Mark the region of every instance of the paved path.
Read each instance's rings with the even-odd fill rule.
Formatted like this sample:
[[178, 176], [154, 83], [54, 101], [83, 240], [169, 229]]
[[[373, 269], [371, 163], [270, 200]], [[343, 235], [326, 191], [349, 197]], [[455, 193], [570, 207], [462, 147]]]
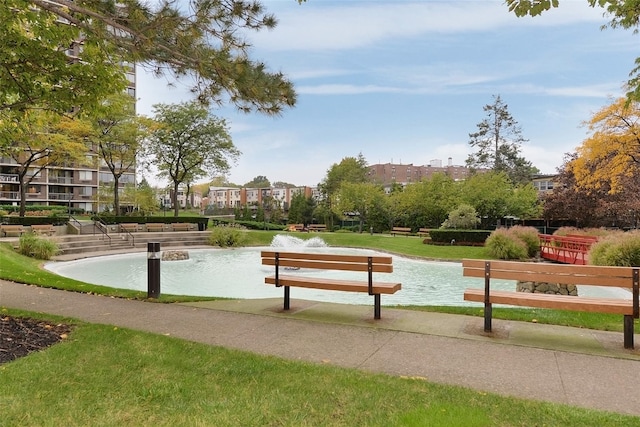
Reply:
[[624, 350], [622, 334], [520, 322], [494, 321], [494, 333], [488, 336], [482, 332], [482, 318], [382, 308], [382, 320], [373, 321], [371, 307], [292, 300], [292, 311], [282, 313], [280, 299], [225, 301], [183, 304], [159, 304], [54, 290], [0, 281], [0, 306], [73, 317], [88, 322], [108, 324], [178, 337], [193, 341], [297, 360], [303, 360], [390, 374], [423, 377], [433, 382], [459, 385], [493, 393], [624, 413], [640, 416], [640, 350]]

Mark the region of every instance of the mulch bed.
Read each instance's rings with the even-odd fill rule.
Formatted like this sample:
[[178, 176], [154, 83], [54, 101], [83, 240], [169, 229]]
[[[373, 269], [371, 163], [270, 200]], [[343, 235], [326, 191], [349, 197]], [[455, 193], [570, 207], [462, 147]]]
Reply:
[[24, 318], [5, 316], [0, 316], [0, 364], [6, 363], [27, 355], [33, 352], [45, 349], [58, 342], [66, 338], [72, 329], [71, 325], [61, 324], [52, 324], [45, 321], [28, 318]]

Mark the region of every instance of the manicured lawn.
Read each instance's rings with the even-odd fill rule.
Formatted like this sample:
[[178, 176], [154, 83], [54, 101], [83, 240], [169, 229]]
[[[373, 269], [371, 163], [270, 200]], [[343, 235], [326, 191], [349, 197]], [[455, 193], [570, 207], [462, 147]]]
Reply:
[[[279, 426], [576, 426], [637, 426], [638, 418], [571, 407], [504, 397], [457, 387], [433, 384], [422, 378], [405, 378], [367, 373], [358, 370], [286, 360], [189, 342], [183, 340], [102, 325], [78, 323], [69, 338], [45, 351], [0, 366], [0, 403], [3, 426]], [[26, 314], [4, 310], [3, 314]], [[57, 322], [72, 322], [58, 317]]]
[[[481, 426], [638, 426], [638, 418], [571, 407], [504, 397], [457, 387], [433, 384], [422, 378], [401, 378], [330, 366], [291, 361], [194, 343], [169, 337], [2, 308], [0, 315], [39, 317], [76, 325], [66, 341], [48, 349], [0, 366], [0, 390], [1, 426], [82, 426], [89, 425], [192, 426]], [[442, 259], [485, 258], [484, 248], [424, 246], [419, 238], [332, 233], [299, 234], [301, 238], [321, 237], [330, 245], [373, 248], [412, 256]], [[76, 291], [101, 293], [129, 298], [146, 298], [143, 293], [101, 287], [59, 277], [41, 269], [39, 261], [17, 255], [9, 245], [3, 243], [0, 247], [0, 278]], [[608, 320], [589, 314], [517, 309], [496, 310], [493, 317], [545, 321], [561, 324], [579, 317], [578, 325], [608, 325]], [[481, 315], [481, 308], [443, 307], [410, 307], [417, 310], [432, 310]], [[276, 232], [247, 232], [252, 245], [268, 245]], [[181, 297], [163, 296], [163, 301], [176, 301]], [[611, 323], [620, 324], [619, 315]]]
[[416, 236], [394, 236], [379, 234], [371, 235], [367, 233], [335, 233], [325, 232], [315, 233], [287, 232], [261, 231], [247, 231], [250, 246], [265, 246], [270, 244], [274, 236], [278, 234], [283, 234], [306, 240], [316, 237], [323, 239], [328, 245], [333, 246], [364, 248], [380, 250], [407, 256], [419, 257], [427, 259], [453, 260], [460, 260], [464, 258], [483, 259], [488, 257], [484, 247], [457, 246], [447, 245], [443, 246], [427, 245], [423, 243], [423, 239]]

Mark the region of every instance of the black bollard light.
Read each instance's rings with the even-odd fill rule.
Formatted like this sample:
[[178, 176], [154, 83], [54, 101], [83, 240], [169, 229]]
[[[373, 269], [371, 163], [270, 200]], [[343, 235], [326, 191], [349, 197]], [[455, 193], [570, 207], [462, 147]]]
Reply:
[[160, 251], [160, 242], [148, 242], [148, 252], [147, 257], [148, 261], [147, 265], [148, 271], [148, 293], [147, 298], [153, 298], [158, 299], [160, 296], [160, 264], [161, 260]]

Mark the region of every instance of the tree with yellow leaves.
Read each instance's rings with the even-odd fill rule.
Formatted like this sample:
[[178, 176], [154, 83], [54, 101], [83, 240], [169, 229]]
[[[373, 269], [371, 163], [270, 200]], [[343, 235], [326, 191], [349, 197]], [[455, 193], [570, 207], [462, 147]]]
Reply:
[[87, 150], [85, 139], [90, 135], [91, 129], [86, 122], [47, 110], [33, 109], [34, 110], [19, 111], [3, 110], [0, 115], [0, 157], [10, 158], [14, 164], [14, 172], [18, 177], [20, 192], [20, 204], [19, 215], [24, 217], [26, 209], [26, 191], [31, 182], [39, 176], [40, 172], [48, 166], [66, 164], [71, 164], [84, 161]]
[[612, 195], [625, 191], [625, 183], [640, 178], [640, 103], [629, 101], [625, 98], [620, 98], [596, 113], [587, 123], [590, 135], [577, 150], [577, 157], [568, 164], [575, 177], [576, 185], [592, 191], [599, 191], [604, 189]]

